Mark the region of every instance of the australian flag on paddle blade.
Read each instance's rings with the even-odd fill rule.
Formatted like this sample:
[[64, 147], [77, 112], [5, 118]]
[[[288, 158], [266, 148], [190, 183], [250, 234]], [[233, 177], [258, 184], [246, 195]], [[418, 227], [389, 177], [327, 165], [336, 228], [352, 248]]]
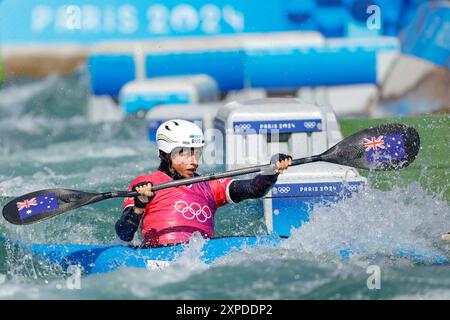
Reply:
[[404, 139], [401, 133], [391, 133], [393, 134], [375, 136], [364, 138], [363, 142], [365, 149], [367, 161], [370, 163], [379, 162], [389, 162], [393, 160], [400, 160], [404, 159], [408, 156], [405, 151]]
[[38, 196], [30, 199], [26, 199], [22, 201], [18, 201], [16, 205], [19, 213], [20, 218], [23, 220], [36, 215], [47, 212], [52, 211], [59, 208], [57, 196], [53, 193]]

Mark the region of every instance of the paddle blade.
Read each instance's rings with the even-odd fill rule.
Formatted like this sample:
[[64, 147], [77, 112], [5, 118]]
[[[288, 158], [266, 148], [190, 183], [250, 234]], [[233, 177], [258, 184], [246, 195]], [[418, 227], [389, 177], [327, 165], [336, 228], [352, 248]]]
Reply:
[[414, 128], [399, 124], [387, 124], [376, 127], [372, 127], [359, 132], [345, 139], [321, 155], [322, 160], [363, 169], [374, 170], [397, 170], [406, 167], [413, 162], [420, 148], [420, 139], [418, 133]]
[[18, 225], [23, 225], [50, 218], [65, 212], [82, 206], [91, 203], [99, 201], [103, 199], [103, 194], [89, 193], [74, 190], [64, 189], [46, 189], [26, 194], [12, 200], [5, 205], [3, 209], [3, 216], [10, 223]]

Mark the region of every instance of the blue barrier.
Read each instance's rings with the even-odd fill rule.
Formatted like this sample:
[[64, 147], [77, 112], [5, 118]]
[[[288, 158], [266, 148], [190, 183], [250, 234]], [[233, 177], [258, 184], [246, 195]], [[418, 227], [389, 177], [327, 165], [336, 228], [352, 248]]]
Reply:
[[248, 53], [246, 61], [247, 78], [252, 87], [261, 87], [271, 89], [283, 88], [288, 89], [297, 88], [301, 86], [309, 86], [330, 85], [364, 83], [376, 83], [376, 51], [363, 49], [359, 48], [355, 50], [343, 47], [338, 49], [324, 48], [314, 48], [294, 49], [290, 52], [270, 52], [269, 49], [262, 49], [255, 52]]
[[[272, 89], [290, 89], [302, 86], [312, 86], [369, 83], [377, 83], [378, 53], [386, 51], [398, 51], [398, 41], [394, 38], [385, 38], [353, 39], [343, 38], [338, 40], [328, 40], [321, 44], [315, 43], [292, 46], [289, 41], [273, 44], [269, 41], [261, 44], [258, 39], [256, 46], [252, 46], [251, 41], [247, 44], [237, 42], [235, 49], [228, 46], [211, 50], [206, 46], [197, 50], [183, 49], [153, 52], [149, 48], [144, 54], [143, 73], [149, 78], [172, 75], [207, 74], [216, 80], [221, 91], [238, 90], [245, 86]], [[109, 51], [96, 52], [89, 60], [93, 93], [117, 96], [121, 87], [127, 82], [134, 79], [134, 58], [124, 53], [119, 54], [115, 48]], [[119, 49], [126, 43], [118, 43], [114, 46]], [[277, 38], [277, 34], [270, 34], [273, 39]], [[318, 42], [314, 37], [313, 42]]]
[[221, 91], [238, 90], [244, 88], [244, 67], [243, 63], [245, 54], [242, 49], [237, 48], [231, 51], [227, 50], [215, 50], [211, 51], [207, 50], [192, 52], [187, 51], [183, 52], [153, 53], [146, 54], [145, 69], [146, 74], [149, 78], [161, 76], [177, 75], [206, 74], [216, 80]]
[[135, 65], [134, 56], [131, 54], [116, 54], [112, 53], [107, 55], [91, 55], [88, 60], [90, 70], [91, 86], [91, 91], [96, 95], [110, 95], [116, 97], [118, 96], [120, 90], [124, 84], [135, 79]]

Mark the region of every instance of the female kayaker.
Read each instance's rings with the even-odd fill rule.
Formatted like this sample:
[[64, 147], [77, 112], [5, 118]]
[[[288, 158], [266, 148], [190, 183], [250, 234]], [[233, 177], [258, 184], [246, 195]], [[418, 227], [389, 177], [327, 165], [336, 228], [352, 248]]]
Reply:
[[204, 141], [202, 130], [198, 126], [191, 122], [183, 120], [169, 120], [160, 125], [156, 134], [158, 148], [161, 161], [158, 169], [152, 173], [140, 176], [133, 180], [128, 190], [135, 190], [142, 195], [132, 198], [125, 198], [123, 206], [123, 213], [115, 226], [119, 238], [124, 241], [131, 241], [140, 224], [143, 242], [144, 246], [161, 246], [187, 242], [194, 232], [198, 232], [208, 239], [214, 236], [214, 215], [218, 207], [230, 203], [238, 203], [246, 199], [254, 199], [264, 196], [277, 180], [278, 176], [292, 163], [292, 157], [284, 154], [277, 154], [271, 157], [271, 163], [275, 163], [278, 169], [257, 175], [253, 179], [243, 180], [235, 180], [230, 178], [207, 181], [190, 185], [164, 189], [154, 193], [151, 191], [152, 185], [164, 183], [174, 180], [197, 176], [196, 172]]

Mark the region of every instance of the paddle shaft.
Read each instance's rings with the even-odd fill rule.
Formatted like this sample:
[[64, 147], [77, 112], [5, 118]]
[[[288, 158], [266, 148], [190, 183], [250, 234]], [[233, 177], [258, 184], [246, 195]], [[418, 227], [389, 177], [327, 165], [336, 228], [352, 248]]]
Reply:
[[[184, 179], [176, 180], [169, 182], [152, 186], [152, 191], [157, 191], [172, 187], [176, 187], [201, 182], [223, 178], [227, 178], [237, 176], [258, 172], [265, 170], [271, 169], [276, 170], [276, 164], [267, 164], [265, 165], [261, 165], [239, 169], [229, 171], [221, 173], [215, 173], [207, 175]], [[101, 200], [118, 197], [134, 197], [139, 195], [139, 193], [135, 191], [113, 191], [100, 194], [102, 196]], [[297, 159], [292, 160], [292, 164], [289, 166], [294, 166], [318, 161], [322, 161], [322, 155], [315, 155], [317, 156], [308, 157]]]

